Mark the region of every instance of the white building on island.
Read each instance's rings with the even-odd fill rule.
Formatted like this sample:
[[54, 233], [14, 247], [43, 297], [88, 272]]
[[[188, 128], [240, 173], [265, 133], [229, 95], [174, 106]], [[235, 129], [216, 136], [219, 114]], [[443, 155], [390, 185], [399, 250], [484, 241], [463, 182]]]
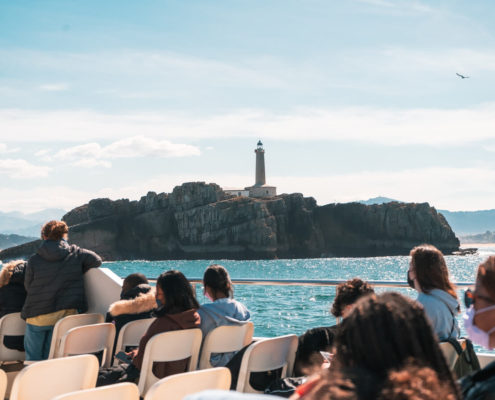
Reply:
[[262, 143], [260, 139], [257, 144], [257, 148], [255, 149], [256, 159], [255, 184], [253, 186], [247, 187], [243, 189], [225, 189], [224, 191], [229, 194], [237, 196], [246, 196], [258, 198], [272, 197], [276, 196], [276, 187], [267, 185], [266, 186], [265, 167], [264, 155], [265, 151]]

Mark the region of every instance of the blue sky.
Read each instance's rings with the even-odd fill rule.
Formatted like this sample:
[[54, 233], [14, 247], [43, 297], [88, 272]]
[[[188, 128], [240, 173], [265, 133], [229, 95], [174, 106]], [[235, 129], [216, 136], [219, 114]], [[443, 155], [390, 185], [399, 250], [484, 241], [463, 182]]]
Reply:
[[[279, 192], [300, 192], [316, 198], [319, 204], [365, 199], [380, 195], [413, 202], [427, 201], [439, 209], [466, 210], [495, 208], [495, 104], [493, 90], [495, 83], [495, 9], [490, 1], [325, 0], [285, 1], [66, 1], [0, 1], [0, 178], [2, 183], [0, 211], [35, 211], [52, 206], [70, 209], [96, 197], [137, 199], [149, 191], [168, 192], [183, 181], [213, 181], [224, 187], [242, 187], [254, 183], [254, 146], [261, 137], [266, 147], [267, 182], [278, 187]], [[463, 81], [455, 72], [471, 76]]]

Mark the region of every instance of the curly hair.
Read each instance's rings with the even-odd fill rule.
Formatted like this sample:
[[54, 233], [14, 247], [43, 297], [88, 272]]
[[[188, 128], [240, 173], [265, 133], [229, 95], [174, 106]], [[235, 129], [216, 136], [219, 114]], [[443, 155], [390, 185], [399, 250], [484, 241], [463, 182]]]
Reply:
[[412, 363], [407, 363], [403, 369], [391, 371], [388, 376], [378, 396], [379, 400], [435, 400], [439, 399], [446, 400], [457, 400], [456, 393], [448, 383], [440, 380], [437, 373], [432, 369], [428, 367], [421, 367]]
[[48, 240], [61, 241], [64, 235], [68, 233], [68, 227], [66, 223], [62, 221], [53, 220], [44, 224], [41, 230], [41, 238], [44, 240]]
[[338, 285], [336, 291], [336, 296], [331, 309], [331, 313], [336, 317], [341, 317], [343, 309], [347, 306], [354, 304], [357, 300], [366, 295], [373, 294], [374, 290], [372, 286], [368, 283], [358, 278], [354, 278]]
[[345, 318], [337, 334], [335, 345], [337, 351], [333, 362], [340, 368], [362, 368], [372, 371], [379, 376], [384, 379], [391, 370], [402, 368], [409, 359], [413, 359], [419, 364], [433, 369], [441, 380], [447, 383], [454, 393], [457, 393], [457, 388], [442, 352], [438, 345], [436, 338], [420, 304], [398, 293], [388, 292], [379, 295], [372, 295], [359, 300], [347, 318]]
[[415, 270], [416, 278], [423, 292], [429, 293], [434, 288], [440, 289], [448, 293], [453, 297], [457, 299], [457, 295], [455, 290], [455, 286], [450, 282], [448, 269], [442, 252], [432, 245], [427, 244], [423, 244], [413, 248], [410, 253], [411, 259], [411, 267]]

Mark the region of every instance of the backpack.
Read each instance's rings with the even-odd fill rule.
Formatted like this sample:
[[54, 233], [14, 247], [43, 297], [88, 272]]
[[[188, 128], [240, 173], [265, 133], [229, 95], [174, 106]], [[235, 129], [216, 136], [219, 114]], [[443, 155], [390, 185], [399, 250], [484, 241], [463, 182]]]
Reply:
[[453, 371], [459, 379], [473, 372], [480, 370], [480, 364], [474, 349], [472, 342], [469, 339], [465, 338], [462, 345], [457, 339], [450, 338], [445, 341], [451, 344], [455, 349], [458, 355], [457, 359], [454, 366]]

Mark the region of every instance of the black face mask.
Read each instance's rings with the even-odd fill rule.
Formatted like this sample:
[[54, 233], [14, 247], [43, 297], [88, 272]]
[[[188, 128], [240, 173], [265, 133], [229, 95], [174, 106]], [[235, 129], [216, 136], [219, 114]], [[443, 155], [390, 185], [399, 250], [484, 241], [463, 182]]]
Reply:
[[414, 280], [413, 281], [410, 277], [409, 271], [410, 272], [408, 269], [407, 274], [407, 282], [410, 287], [414, 289], [415, 289]]

